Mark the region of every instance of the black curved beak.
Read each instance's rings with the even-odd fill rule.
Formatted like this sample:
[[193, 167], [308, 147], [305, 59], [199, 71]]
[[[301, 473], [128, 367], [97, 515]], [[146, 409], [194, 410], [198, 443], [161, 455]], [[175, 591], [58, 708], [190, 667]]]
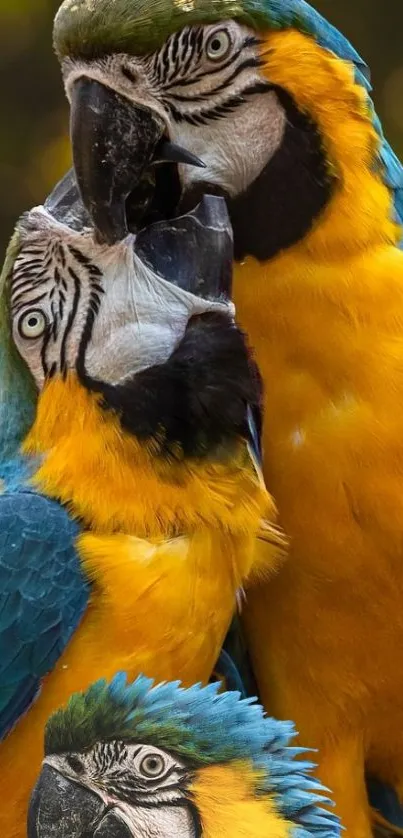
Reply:
[[84, 787], [71, 781], [49, 765], [44, 765], [31, 799], [28, 815], [27, 838], [132, 838], [132, 833], [125, 823], [120, 819], [116, 810], [109, 809], [99, 797]]
[[164, 138], [165, 125], [163, 119], [149, 108], [135, 105], [106, 86], [83, 76], [74, 83], [71, 100], [71, 135], [75, 173], [83, 202], [101, 241], [112, 244], [124, 238], [128, 232], [126, 213], [126, 202], [128, 197], [137, 187], [148, 168], [154, 163], [169, 161], [201, 166], [202, 162], [195, 156]]
[[55, 769], [48, 765], [44, 765], [38, 781], [31, 798], [28, 816], [28, 838], [60, 838], [65, 836], [71, 838], [81, 838], [86, 835], [92, 835], [101, 820], [106, 809], [105, 805], [100, 798], [85, 788], [67, 779]]

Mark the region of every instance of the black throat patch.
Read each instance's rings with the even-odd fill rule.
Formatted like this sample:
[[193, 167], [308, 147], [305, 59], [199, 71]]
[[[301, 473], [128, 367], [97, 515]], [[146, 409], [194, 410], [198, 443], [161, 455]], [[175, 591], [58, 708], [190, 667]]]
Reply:
[[[234, 198], [224, 193], [234, 233], [234, 253], [236, 261], [241, 261], [248, 255], [256, 258], [260, 261], [267, 261], [304, 238], [332, 197], [336, 180], [330, 171], [318, 128], [309, 116], [299, 111], [290, 95], [281, 88], [274, 86], [277, 97], [286, 113], [287, 120], [282, 143], [260, 174], [247, 190]], [[200, 199], [200, 192], [223, 195], [223, 190], [215, 185], [206, 182], [192, 186], [182, 199], [180, 209], [184, 213]]]
[[110, 385], [90, 377], [85, 370], [85, 344], [90, 339], [91, 327], [88, 328], [80, 350], [77, 371], [84, 386], [91, 391], [102, 394], [102, 408], [117, 412], [123, 429], [141, 440], [154, 440], [156, 453], [177, 457], [213, 457], [224, 459], [231, 454], [240, 437], [249, 438], [250, 414], [260, 414], [262, 400], [261, 379], [251, 355], [245, 337], [226, 314], [212, 313], [193, 317], [189, 322], [185, 335], [177, 348], [166, 362], [141, 371], [121, 385]]

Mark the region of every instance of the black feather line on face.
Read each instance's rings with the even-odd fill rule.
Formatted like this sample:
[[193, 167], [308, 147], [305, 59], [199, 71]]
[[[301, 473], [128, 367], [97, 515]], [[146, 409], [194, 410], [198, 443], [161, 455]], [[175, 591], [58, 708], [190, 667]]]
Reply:
[[[159, 453], [173, 457], [179, 455], [178, 447], [185, 457], [226, 457], [240, 438], [248, 439], [247, 405], [254, 410], [261, 410], [262, 400], [261, 380], [256, 365], [252, 360], [244, 335], [226, 314], [210, 313], [191, 318], [181, 342], [167, 362], [142, 371], [121, 385], [113, 386], [91, 378], [85, 371], [85, 344], [81, 349], [77, 370], [82, 383], [91, 391], [103, 394], [102, 407], [118, 413], [123, 429], [142, 440], [157, 439]], [[89, 341], [91, 328], [89, 323], [85, 340]]]
[[184, 194], [177, 211], [184, 214], [194, 207], [204, 193], [223, 195], [226, 199], [234, 234], [234, 252], [236, 261], [242, 261], [248, 254], [262, 261], [270, 260], [278, 253], [302, 240], [310, 231], [315, 221], [330, 201], [335, 189], [336, 178], [331, 172], [318, 128], [309, 116], [300, 112], [290, 95], [284, 89], [272, 86], [286, 113], [287, 121], [282, 143], [260, 174], [245, 192], [233, 198], [223, 192], [222, 188], [213, 183], [196, 183]]

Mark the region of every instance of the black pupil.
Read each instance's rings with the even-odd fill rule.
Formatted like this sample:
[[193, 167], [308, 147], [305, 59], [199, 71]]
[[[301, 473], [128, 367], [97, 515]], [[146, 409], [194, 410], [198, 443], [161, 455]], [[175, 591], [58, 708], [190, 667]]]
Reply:
[[31, 316], [28, 321], [28, 326], [31, 328], [35, 328], [33, 327], [37, 326], [39, 321], [37, 316]]
[[159, 769], [159, 762], [157, 758], [149, 758], [148, 763], [149, 770], [154, 771], [158, 769]]
[[213, 51], [218, 51], [221, 49], [222, 45], [222, 44], [219, 38], [214, 38], [211, 43], [211, 47]]

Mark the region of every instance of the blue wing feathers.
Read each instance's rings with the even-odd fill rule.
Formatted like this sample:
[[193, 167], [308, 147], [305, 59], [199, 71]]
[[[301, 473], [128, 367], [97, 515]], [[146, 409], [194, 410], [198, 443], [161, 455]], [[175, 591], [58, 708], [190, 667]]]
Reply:
[[88, 600], [88, 586], [82, 574], [74, 543], [80, 528], [70, 519], [66, 510], [56, 502], [28, 490], [0, 495], [0, 739], [4, 737], [33, 702], [40, 688], [41, 680], [55, 665], [83, 616]]

